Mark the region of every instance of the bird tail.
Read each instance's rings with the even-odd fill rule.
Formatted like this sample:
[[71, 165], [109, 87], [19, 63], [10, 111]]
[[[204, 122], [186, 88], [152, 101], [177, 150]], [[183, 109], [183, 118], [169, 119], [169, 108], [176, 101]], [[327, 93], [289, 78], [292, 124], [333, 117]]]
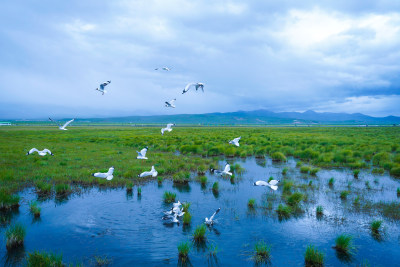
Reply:
[[227, 172], [228, 175], [232, 176], [232, 173], [231, 172]]
[[278, 186], [272, 186], [274, 185], [271, 186], [269, 187], [275, 191], [278, 189]]

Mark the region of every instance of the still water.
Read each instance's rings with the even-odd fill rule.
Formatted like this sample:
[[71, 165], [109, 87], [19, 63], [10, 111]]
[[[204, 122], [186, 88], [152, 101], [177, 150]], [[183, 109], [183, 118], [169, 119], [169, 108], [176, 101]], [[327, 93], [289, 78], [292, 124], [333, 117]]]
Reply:
[[[264, 160], [250, 158], [227, 160], [231, 163], [238, 163], [246, 169], [245, 173], [236, 177], [235, 182], [207, 173], [208, 183], [205, 187], [194, 181], [187, 186], [174, 186], [171, 181], [164, 181], [161, 186], [154, 181], [142, 185], [142, 196], [138, 197], [135, 187], [131, 196], [123, 189], [85, 189], [62, 200], [49, 199], [40, 201], [42, 210], [40, 220], [35, 220], [29, 212], [28, 202], [37, 198], [32, 188], [21, 192], [22, 204], [18, 212], [11, 214], [11, 221], [21, 221], [27, 228], [24, 248], [7, 254], [4, 238], [5, 225], [0, 225], [0, 263], [6, 266], [22, 266], [26, 254], [35, 250], [62, 253], [64, 262], [94, 265], [94, 256], [108, 257], [111, 266], [174, 266], [178, 264], [178, 255], [177, 246], [180, 242], [190, 240], [195, 227], [204, 222], [204, 217], [209, 217], [217, 208], [221, 208], [216, 225], [207, 230], [207, 248], [193, 247], [189, 255], [191, 265], [196, 266], [253, 266], [252, 256], [254, 245], [260, 239], [271, 245], [271, 266], [304, 266], [304, 251], [308, 244], [312, 244], [325, 254], [325, 266], [356, 265], [367, 262], [372, 266], [400, 266], [400, 222], [381, 217], [378, 212], [360, 213], [351, 208], [353, 199], [358, 195], [362, 200], [385, 201], [398, 201], [395, 190], [400, 186], [399, 182], [387, 175], [371, 175], [369, 171], [361, 172], [358, 179], [354, 179], [351, 170], [322, 170], [315, 176], [302, 174], [295, 167], [296, 163], [293, 159], [284, 164], [277, 164], [268, 159]], [[280, 219], [275, 212], [277, 205], [284, 202], [281, 198], [282, 186], [274, 193], [269, 188], [252, 186], [254, 181], [267, 180], [270, 176], [280, 180], [291, 179], [297, 184], [308, 185], [312, 180], [312, 186], [303, 188], [308, 195], [308, 200], [301, 205], [304, 212], [285, 220]], [[167, 224], [162, 220], [163, 212], [171, 208], [171, 204], [163, 204], [163, 195], [165, 191], [174, 191], [181, 202], [186, 201], [191, 203], [192, 227], [173, 224]], [[342, 257], [332, 248], [336, 236], [343, 233], [353, 234], [356, 250], [352, 257]], [[383, 219], [384, 232], [380, 239], [372, 236], [368, 225], [375, 219]], [[339, 194], [340, 190], [348, 190], [350, 185], [351, 193], [346, 201], [340, 199]], [[320, 218], [315, 217], [315, 210], [318, 205], [324, 206], [324, 216]], [[256, 199], [257, 207], [253, 211], [246, 206], [250, 198]], [[214, 194], [211, 189], [213, 181], [218, 181], [220, 187], [219, 194]], [[209, 249], [217, 248], [216, 258], [209, 256]], [[334, 188], [328, 186], [328, 179], [335, 177]], [[266, 203], [267, 198], [271, 200], [273, 208], [268, 210]], [[289, 167], [287, 175], [281, 175], [283, 167]], [[365, 189], [365, 181], [369, 181], [372, 189]], [[221, 168], [225, 163], [221, 161]]]

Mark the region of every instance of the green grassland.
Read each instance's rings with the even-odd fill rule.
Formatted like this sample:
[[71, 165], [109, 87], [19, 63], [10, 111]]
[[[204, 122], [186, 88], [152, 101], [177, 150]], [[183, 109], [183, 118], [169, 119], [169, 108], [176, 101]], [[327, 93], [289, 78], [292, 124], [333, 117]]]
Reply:
[[[376, 172], [388, 171], [394, 177], [400, 176], [400, 127], [346, 128], [335, 127], [325, 128], [250, 128], [199, 128], [177, 127], [171, 132], [162, 136], [159, 128], [103, 127], [70, 127], [68, 131], [61, 131], [54, 127], [0, 127], [0, 154], [0, 176], [1, 190], [11, 193], [28, 186], [36, 186], [37, 192], [49, 185], [64, 193], [77, 185], [114, 187], [123, 186], [128, 183], [137, 183], [145, 179], [136, 177], [142, 172], [149, 171], [153, 164], [163, 179], [173, 179], [177, 182], [186, 182], [194, 176], [190, 173], [202, 173], [209, 168], [217, 165], [217, 156], [236, 157], [246, 157], [251, 156], [262, 157], [278, 155], [277, 160], [285, 161], [287, 157], [294, 157], [309, 165], [326, 168], [337, 167], [347, 167], [355, 169], [368, 168]], [[92, 177], [91, 173], [100, 171], [106, 172], [113, 165], [115, 169], [113, 181]], [[40, 150], [48, 147], [55, 155], [41, 157], [36, 154], [25, 156], [26, 152], [34, 147]], [[148, 146], [148, 160], [136, 160], [136, 150], [141, 150], [144, 146]], [[229, 146], [228, 141], [241, 135], [240, 147]], [[182, 154], [177, 155], [176, 150]]]

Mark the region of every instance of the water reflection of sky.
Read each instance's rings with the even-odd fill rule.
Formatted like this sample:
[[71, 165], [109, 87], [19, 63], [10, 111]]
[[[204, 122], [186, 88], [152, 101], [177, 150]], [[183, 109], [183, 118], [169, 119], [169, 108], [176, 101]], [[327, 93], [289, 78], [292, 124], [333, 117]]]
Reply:
[[[361, 171], [359, 180], [353, 178], [352, 170], [321, 170], [316, 177], [302, 174], [295, 167], [296, 162], [292, 159], [286, 164], [274, 163], [270, 160], [250, 159], [227, 159], [231, 163], [238, 162], [247, 170], [233, 185], [229, 179], [208, 175], [209, 181], [206, 189], [202, 188], [198, 182], [191, 182], [189, 186], [183, 187], [175, 186], [169, 181], [165, 181], [161, 187], [154, 181], [142, 187], [142, 196], [138, 198], [135, 187], [131, 196], [123, 189], [103, 190], [83, 190], [80, 195], [72, 195], [67, 200], [56, 202], [48, 200], [41, 203], [42, 211], [41, 219], [34, 221], [28, 210], [28, 202], [35, 197], [32, 190], [26, 190], [22, 193], [23, 203], [18, 213], [11, 215], [12, 219], [23, 223], [28, 227], [24, 250], [7, 255], [4, 242], [0, 246], [1, 263], [7, 264], [22, 257], [24, 253], [36, 250], [56, 251], [63, 254], [64, 260], [69, 263], [76, 262], [90, 263], [95, 255], [107, 256], [112, 259], [115, 266], [145, 264], [152, 266], [167, 264], [177, 265], [177, 244], [190, 238], [196, 225], [200, 224], [220, 206], [222, 211], [217, 215], [218, 224], [207, 232], [209, 243], [218, 247], [218, 262], [223, 266], [251, 265], [249, 258], [255, 242], [260, 239], [272, 245], [272, 264], [278, 266], [286, 265], [295, 266], [303, 265], [305, 247], [312, 243], [326, 254], [326, 262], [328, 266], [337, 265], [349, 259], [338, 257], [332, 248], [336, 235], [343, 233], [350, 233], [355, 236], [356, 253], [351, 260], [353, 265], [368, 260], [371, 265], [393, 266], [400, 264], [398, 256], [400, 224], [384, 219], [385, 235], [382, 242], [370, 235], [369, 222], [381, 216], [375, 214], [371, 215], [355, 212], [352, 208], [352, 201], [358, 194], [363, 199], [392, 201], [397, 199], [395, 190], [400, 183], [386, 175], [377, 176]], [[275, 194], [274, 208], [280, 203], [281, 186], [276, 193], [264, 187], [253, 187], [253, 182], [257, 180], [267, 180], [269, 176], [282, 180], [289, 179], [294, 180], [296, 184], [308, 184], [311, 180], [315, 189], [308, 189], [309, 199], [303, 206], [304, 212], [295, 218], [280, 220], [274, 210], [270, 211], [259, 207], [252, 211], [247, 208], [248, 199], [255, 198], [259, 206], [265, 198]], [[187, 229], [181, 226], [164, 224], [161, 219], [162, 212], [171, 206], [163, 203], [162, 196], [165, 190], [176, 192], [179, 200], [191, 202], [192, 226]], [[193, 249], [189, 256], [194, 266], [207, 265], [206, 251]], [[348, 190], [348, 182], [352, 191], [347, 201], [340, 200], [338, 191]], [[316, 205], [323, 205], [325, 216], [319, 221], [315, 215]], [[213, 181], [219, 181], [220, 191], [217, 197], [211, 190]], [[335, 177], [334, 190], [327, 185], [330, 177]], [[280, 174], [284, 166], [289, 166], [289, 172], [285, 175]], [[371, 191], [365, 188], [365, 180], [370, 181]], [[2, 236], [6, 227], [2, 226], [0, 231]], [[374, 181], [375, 177], [379, 179], [378, 185]]]

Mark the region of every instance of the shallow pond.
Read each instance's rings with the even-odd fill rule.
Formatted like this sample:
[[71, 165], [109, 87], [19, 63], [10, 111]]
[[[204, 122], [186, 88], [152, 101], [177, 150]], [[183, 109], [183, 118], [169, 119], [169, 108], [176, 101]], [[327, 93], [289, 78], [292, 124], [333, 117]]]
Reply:
[[[194, 180], [187, 186], [174, 186], [171, 181], [164, 181], [161, 186], [155, 181], [142, 185], [142, 196], [138, 197], [135, 187], [132, 195], [127, 194], [125, 189], [82, 189], [81, 193], [72, 195], [61, 201], [52, 199], [39, 202], [42, 210], [40, 220], [35, 220], [29, 212], [28, 202], [37, 198], [32, 188], [21, 193], [22, 204], [18, 212], [11, 215], [13, 221], [19, 221], [28, 227], [24, 248], [8, 254], [4, 242], [5, 225], [1, 226], [0, 264], [9, 265], [20, 265], [26, 253], [36, 250], [63, 253], [63, 262], [93, 265], [95, 256], [107, 257], [113, 266], [154, 266], [177, 265], [178, 260], [177, 246], [180, 242], [190, 240], [195, 227], [200, 224], [220, 206], [221, 212], [216, 216], [218, 223], [212, 228], [207, 228], [207, 248], [193, 247], [189, 255], [191, 264], [195, 266], [241, 266], [253, 265], [252, 256], [254, 245], [258, 240], [263, 240], [272, 246], [270, 265], [275, 266], [303, 266], [306, 246], [312, 244], [325, 253], [325, 266], [336, 266], [346, 264], [353, 266], [367, 261], [372, 266], [400, 266], [400, 226], [399, 222], [383, 217], [376, 211], [367, 212], [359, 212], [352, 207], [353, 200], [357, 195], [361, 197], [361, 201], [397, 201], [396, 188], [400, 186], [399, 182], [387, 175], [372, 175], [368, 172], [362, 172], [356, 180], [350, 170], [320, 170], [315, 177], [300, 173], [293, 159], [284, 164], [273, 163], [269, 159], [265, 160], [250, 158], [245, 160], [237, 159], [227, 159], [231, 163], [238, 163], [246, 169], [245, 173], [236, 177], [235, 182], [207, 173], [208, 183], [206, 189]], [[285, 202], [281, 199], [282, 185], [275, 193], [266, 187], [257, 187], [252, 184], [257, 180], [267, 180], [271, 176], [280, 180], [291, 179], [298, 185], [305, 184], [299, 190], [308, 195], [307, 201], [301, 205], [303, 212], [286, 219], [279, 218], [275, 210], [278, 204]], [[161, 219], [164, 211], [169, 209], [172, 205], [163, 203], [163, 194], [166, 191], [176, 192], [178, 200], [191, 202], [192, 226], [188, 227], [167, 224]], [[337, 236], [343, 233], [353, 234], [356, 250], [352, 257], [345, 257], [337, 254], [333, 247]], [[369, 225], [373, 219], [383, 219], [384, 233], [380, 238], [372, 237]], [[316, 218], [315, 211], [317, 205], [324, 206], [324, 217]], [[341, 200], [338, 193], [343, 190], [351, 190], [348, 200]], [[211, 191], [213, 181], [218, 181], [220, 189], [218, 196]], [[250, 198], [256, 199], [257, 206], [254, 210], [247, 208], [247, 203]], [[210, 257], [209, 250], [217, 246], [217, 257]], [[336, 178], [333, 188], [328, 186], [328, 180], [332, 177]], [[283, 167], [289, 167], [287, 175], [281, 175]], [[365, 181], [369, 181], [371, 188], [366, 190]], [[273, 208], [267, 206], [269, 199]], [[311, 180], [313, 186], [308, 186]]]

